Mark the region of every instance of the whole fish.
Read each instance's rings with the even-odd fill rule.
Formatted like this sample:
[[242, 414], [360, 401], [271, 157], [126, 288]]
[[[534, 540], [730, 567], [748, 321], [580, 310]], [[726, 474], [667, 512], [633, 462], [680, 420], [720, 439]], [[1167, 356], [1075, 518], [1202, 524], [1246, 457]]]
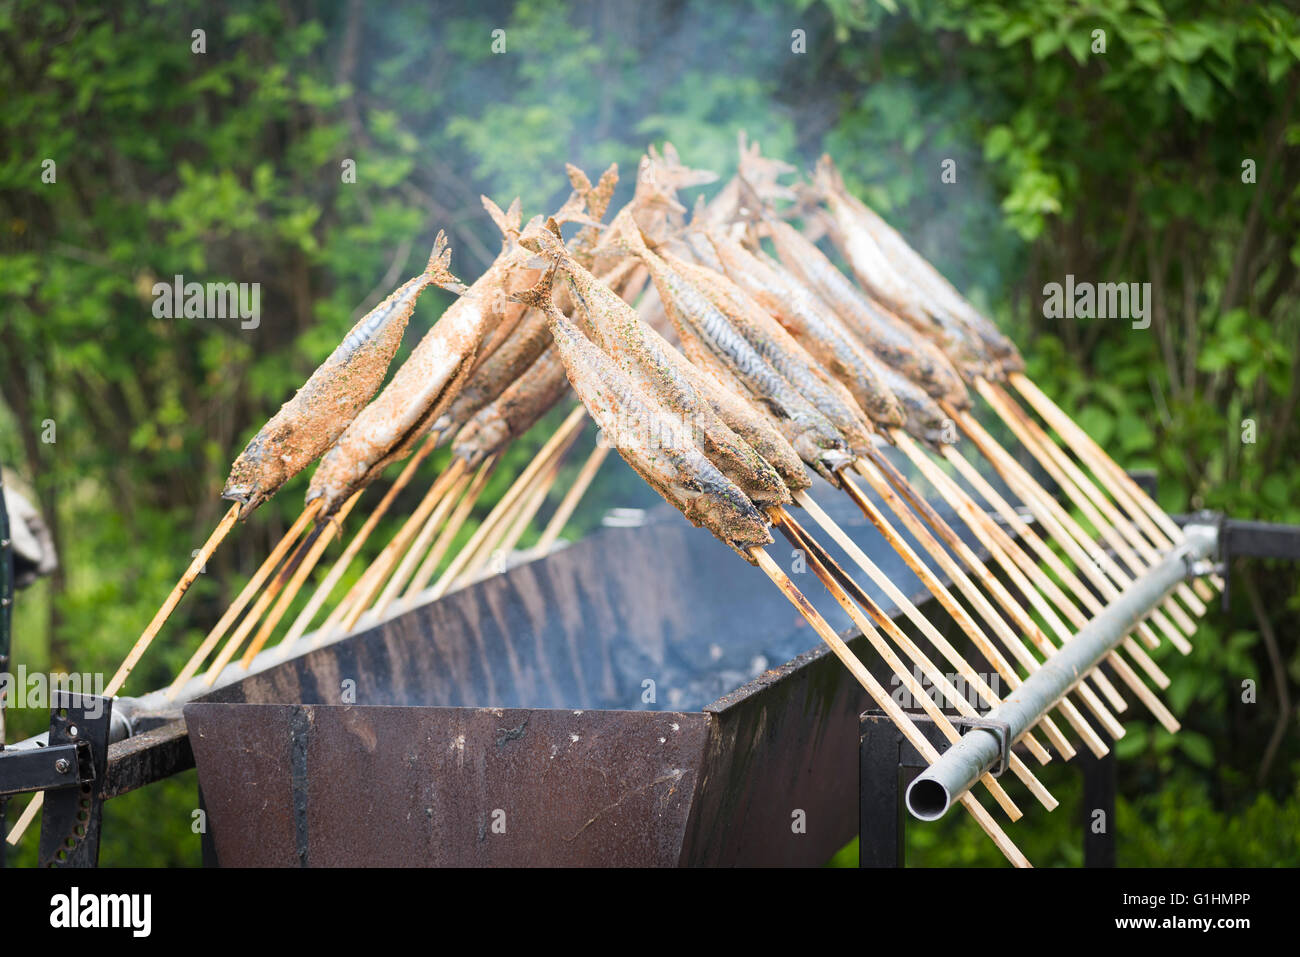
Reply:
[[613, 441], [620, 455], [641, 477], [697, 526], [704, 526], [749, 562], [748, 548], [772, 543], [766, 520], [744, 493], [684, 434], [663, 445], [645, 441], [647, 434], [660, 434], [660, 426], [627, 428], [628, 422], [661, 423], [664, 430], [672, 430], [674, 417], [650, 396], [642, 392], [631, 377], [554, 307], [549, 288], [519, 295], [530, 305], [547, 312], [557, 349], [575, 391], [608, 441]]
[[890, 312], [936, 342], [959, 367], [976, 375], [991, 375], [998, 367], [997, 361], [966, 323], [932, 303], [924, 288], [904, 278], [863, 223], [857, 209], [820, 169], [814, 180], [816, 194], [825, 201], [834, 222], [831, 236], [847, 260], [852, 271], [869, 295]]
[[970, 407], [970, 398], [960, 379], [940, 350], [931, 342], [874, 304], [811, 242], [789, 224], [770, 217], [765, 222], [782, 264], [824, 301], [867, 348], [886, 363], [923, 387], [932, 396], [961, 408]]
[[576, 261], [560, 239], [557, 227], [537, 230], [536, 241], [544, 256], [551, 257], [565, 272], [569, 293], [588, 322], [598, 342], [626, 373], [662, 406], [675, 414], [697, 434], [700, 445], [719, 469], [757, 502], [764, 505], [790, 502], [790, 493], [774, 468], [732, 430], [697, 392], [667, 354], [666, 343], [641, 321], [636, 310]]
[[881, 380], [876, 368], [865, 361], [853, 338], [825, 308], [779, 270], [775, 270], [733, 240], [711, 234], [710, 238], [727, 275], [779, 321], [814, 358], [846, 386], [858, 404], [874, 423], [882, 428], [903, 425], [904, 417], [898, 401]]
[[854, 399], [841, 382], [830, 375], [776, 319], [726, 276], [700, 265], [682, 260], [665, 250], [660, 255], [664, 262], [695, 285], [770, 365], [788, 381], [823, 414], [846, 440], [850, 448], [862, 455], [871, 442], [867, 426]]
[[700, 348], [718, 359], [744, 386], [746, 391], [765, 405], [779, 424], [782, 434], [806, 463], [824, 473], [831, 472], [852, 460], [844, 439], [827, 418], [784, 377], [772, 367], [703, 294], [686, 280], [660, 267], [661, 261], [635, 240], [641, 235], [631, 224], [626, 239], [618, 240], [627, 252], [637, 254], [651, 271], [659, 298], [664, 305], [688, 356], [697, 362]]
[[221, 497], [241, 502], [243, 518], [330, 447], [356, 417], [382, 383], [421, 293], [431, 285], [450, 286], [459, 282], [447, 269], [450, 255], [443, 232], [439, 233], [425, 271], [409, 280], [358, 321], [343, 340], [289, 401], [259, 430], [234, 463]]
[[[487, 456], [500, 450], [510, 441], [524, 434], [570, 391], [564, 365], [554, 347], [545, 349], [528, 368], [493, 401], [480, 410], [457, 434], [453, 447], [453, 455], [466, 461], [471, 467], [476, 466]], [[544, 316], [544, 312], [534, 311]]]
[[832, 189], [839, 195], [897, 272], [924, 292], [935, 311], [944, 311], [966, 325], [990, 353], [999, 359], [1005, 372], [1023, 370], [1023, 360], [1013, 344], [996, 326], [971, 305], [944, 277], [873, 210], [846, 189], [829, 156], [824, 155], [818, 165], [817, 175], [823, 189]]
[[376, 477], [388, 464], [405, 456], [446, 410], [468, 378], [485, 335], [501, 317], [497, 309], [506, 301], [512, 278], [534, 257], [524, 248], [517, 246], [503, 251], [484, 274], [445, 311], [375, 399], [352, 422], [322, 459], [309, 485], [307, 501], [324, 498], [321, 518], [331, 515], [354, 492]]

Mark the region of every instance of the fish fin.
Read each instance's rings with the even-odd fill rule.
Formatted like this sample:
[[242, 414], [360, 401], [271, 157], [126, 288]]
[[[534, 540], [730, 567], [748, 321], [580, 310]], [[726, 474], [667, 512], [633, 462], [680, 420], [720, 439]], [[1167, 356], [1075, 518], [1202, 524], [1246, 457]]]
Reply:
[[552, 217], [547, 219], [545, 227], [530, 223], [529, 228], [521, 235], [520, 245], [527, 249], [544, 257], [551, 262], [563, 262], [571, 259], [571, 254], [562, 241], [559, 224]]
[[522, 219], [522, 210], [520, 198], [517, 195], [510, 205], [506, 213], [507, 220], [512, 230], [517, 234], [520, 230]]
[[618, 167], [617, 163], [612, 163], [601, 175], [596, 185], [588, 196], [588, 212], [595, 219], [599, 220], [603, 218], [608, 209], [619, 179]]
[[588, 177], [580, 168], [575, 165], [570, 163], [566, 163], [566, 173], [575, 192], [577, 192], [585, 196], [592, 190], [592, 185]]
[[552, 263], [547, 271], [537, 283], [529, 289], [519, 291], [510, 295], [509, 299], [543, 311], [548, 313], [555, 308], [552, 299], [554, 281], [558, 267], [558, 263]]
[[828, 153], [824, 153], [817, 162], [813, 175], [812, 188], [823, 200], [835, 193], [843, 191], [844, 185], [842, 177]]
[[512, 229], [509, 215], [501, 210], [497, 204], [485, 195], [481, 195], [480, 199], [483, 206], [503, 236], [508, 241], [517, 238], [519, 230], [517, 219]]
[[635, 220], [630, 207], [625, 207], [615, 218], [609, 227], [602, 244], [603, 249], [612, 248], [615, 252], [640, 258], [648, 254], [656, 244], [647, 237]]
[[449, 267], [451, 252], [445, 232], [441, 229], [437, 235], [430, 258], [426, 267], [426, 272], [432, 283], [450, 291], [463, 292], [466, 288], [455, 275], [450, 272]]

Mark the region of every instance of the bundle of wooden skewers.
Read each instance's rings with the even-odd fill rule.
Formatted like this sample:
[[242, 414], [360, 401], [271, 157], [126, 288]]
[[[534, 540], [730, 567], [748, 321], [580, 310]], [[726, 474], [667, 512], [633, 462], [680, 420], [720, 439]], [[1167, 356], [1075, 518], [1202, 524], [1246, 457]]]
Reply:
[[[281, 649], [318, 647], [480, 577], [515, 547], [540, 512], [589, 416], [602, 435], [540, 535], [534, 554], [544, 554], [561, 534], [610, 448], [695, 525], [704, 527], [769, 576], [927, 761], [939, 756], [912, 720], [768, 553], [774, 527], [796, 550], [900, 683], [951, 742], [960, 734], [917, 676], [924, 676], [962, 717], [1001, 703], [995, 686], [1015, 687], [1183, 536], [1181, 531], [1106, 453], [1028, 379], [1016, 348], [878, 215], [848, 192], [828, 156], [798, 187], [779, 182], [795, 168], [765, 157], [741, 136], [739, 174], [688, 215], [677, 192], [717, 178], [685, 166], [670, 144], [641, 158], [634, 198], [604, 225], [618, 177], [613, 166], [595, 183], [569, 166], [572, 194], [555, 215], [523, 223], [518, 199], [505, 211], [483, 199], [504, 238], [500, 255], [472, 286], [458, 284], [441, 234], [426, 269], [364, 317], [289, 402], [260, 430], [234, 464], [223, 495], [235, 501], [112, 678], [105, 693], [116, 695], [212, 552], [235, 525], [319, 457], [303, 511], [175, 677], [173, 698], [252, 667], [373, 481], [399, 461], [401, 469], [318, 581], [281, 639]], [[1155, 694], [1170, 681], [1147, 651], [1167, 640], [1184, 654], [1217, 579], [1181, 585], [1106, 658], [1111, 675], [1094, 669], [1018, 742], [1032, 761], [1074, 757], [1077, 742], [1100, 757], [1125, 730], [1117, 717], [1135, 698], [1171, 733], [1179, 723]], [[997, 675], [982, 675], [813, 498], [811, 469], [856, 504]], [[575, 392], [579, 401], [459, 551], [451, 549], [505, 448]], [[389, 542], [342, 596], [338, 586], [422, 463], [446, 443], [452, 456]], [[977, 695], [974, 703], [828, 552], [809, 527], [831, 539]], [[433, 284], [459, 295], [380, 390], [418, 299]], [[982, 398], [1074, 507], [1061, 504], [973, 416], [975, 396]], [[1029, 864], [984, 806], [969, 792], [960, 801], [1013, 864]], [[1006, 585], [924, 497], [929, 485], [984, 547]], [[1015, 751], [1008, 768], [1044, 808], [1058, 803]], [[987, 774], [980, 781], [1011, 821], [1022, 814], [999, 780]], [[37, 795], [9, 837], [16, 842], [41, 806]], [[1011, 495], [1001, 494], [961, 444], [981, 457]], [[815, 242], [825, 235], [848, 267], [843, 272]], [[914, 483], [884, 451], [890, 446], [913, 468]]]

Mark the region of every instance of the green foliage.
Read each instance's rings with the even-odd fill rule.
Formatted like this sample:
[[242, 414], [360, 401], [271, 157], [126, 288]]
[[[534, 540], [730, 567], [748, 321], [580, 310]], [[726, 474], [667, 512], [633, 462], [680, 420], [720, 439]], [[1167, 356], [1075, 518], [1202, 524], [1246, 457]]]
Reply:
[[[1279, 2], [898, 0], [767, 0], [744, 9], [710, 3], [564, 5], [556, 0], [485, 3], [441, 17], [426, 5], [237, 1], [218, 12], [193, 0], [84, 9], [20, 0], [0, 6], [0, 399], [0, 459], [17, 470], [54, 526], [65, 571], [19, 596], [15, 653], [31, 668], [113, 668], [221, 512], [215, 497], [232, 457], [367, 308], [421, 266], [437, 229], [449, 230], [457, 273], [473, 279], [500, 242], [478, 205], [480, 191], [536, 214], [565, 196], [564, 161], [594, 172], [615, 161], [628, 176], [648, 140], [672, 139], [688, 164], [729, 175], [739, 128], [773, 154], [804, 162], [829, 149], [850, 182], [1022, 345], [1032, 377], [1126, 466], [1154, 466], [1166, 509], [1211, 507], [1241, 516], [1300, 522], [1300, 485], [1288, 479], [1298, 448], [1300, 209], [1300, 124], [1295, 115], [1300, 28], [1294, 9]], [[1294, 715], [1266, 774], [1259, 767], [1281, 707], [1276, 683], [1300, 679], [1300, 595], [1293, 569], [1253, 567], [1262, 616], [1235, 574], [1232, 613], [1210, 612], [1189, 659], [1160, 658], [1173, 681], [1167, 696], [1187, 730], [1172, 738], [1136, 718], [1122, 743], [1121, 855], [1125, 864], [1297, 860], [1294, 844], [1272, 838], [1296, 832]], [[261, 509], [215, 557], [132, 678], [128, 693], [165, 684], [299, 510], [305, 476]], [[1119, 319], [1045, 319], [1042, 288], [1070, 274], [1085, 282], [1151, 282], [1154, 307], [1146, 330]], [[151, 312], [153, 284], [180, 274], [199, 282], [260, 282], [262, 321], [157, 319]], [[165, 821], [153, 845], [105, 855], [115, 862], [194, 862], [187, 782], [121, 802], [121, 823]], [[914, 829], [915, 854], [926, 863], [1001, 863], [996, 851], [964, 822]], [[1037, 863], [1077, 864], [1078, 835], [1068, 809], [1030, 814], [1015, 835]], [[580, 533], [640, 489], [598, 483], [569, 531]], [[489, 509], [545, 428], [514, 446], [478, 506]], [[399, 361], [449, 300], [431, 292], [422, 299]], [[39, 731], [42, 715], [15, 713], [10, 734]], [[207, 53], [191, 53], [191, 30], [206, 29]], [[807, 30], [807, 53], [791, 53], [792, 29]], [[1259, 703], [1241, 703], [1241, 681], [1255, 681]], [[957, 182], [940, 181], [942, 161], [956, 160]], [[420, 492], [409, 489], [393, 513], [406, 514]], [[57, 162], [57, 181], [42, 182], [43, 159]], [[46, 419], [57, 424], [57, 442], [41, 441]], [[496, 29], [505, 30], [506, 53], [491, 51]], [[1078, 791], [1067, 769], [1057, 795]]]

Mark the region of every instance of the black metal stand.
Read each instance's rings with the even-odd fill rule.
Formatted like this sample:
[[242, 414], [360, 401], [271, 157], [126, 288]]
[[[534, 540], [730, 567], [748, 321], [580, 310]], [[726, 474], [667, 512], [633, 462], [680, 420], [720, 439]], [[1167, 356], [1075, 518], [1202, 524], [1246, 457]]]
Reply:
[[[872, 710], [860, 715], [860, 794], [859, 867], [905, 867], [905, 790], [927, 763], [883, 712]], [[1085, 750], [1076, 757], [1083, 776], [1084, 807], [1084, 862], [1086, 867], [1113, 867], [1115, 863], [1114, 817], [1116, 785], [1116, 765], [1113, 749], [1100, 760]], [[949, 746], [946, 738], [926, 715], [910, 715], [921, 732], [940, 752]]]
[[50, 727], [47, 746], [0, 751], [0, 796], [42, 791], [46, 793], [39, 847], [39, 862], [44, 867], [94, 867], [98, 860], [104, 778], [106, 772], [113, 699], [106, 697], [75, 694], [57, 689], [53, 691]]

